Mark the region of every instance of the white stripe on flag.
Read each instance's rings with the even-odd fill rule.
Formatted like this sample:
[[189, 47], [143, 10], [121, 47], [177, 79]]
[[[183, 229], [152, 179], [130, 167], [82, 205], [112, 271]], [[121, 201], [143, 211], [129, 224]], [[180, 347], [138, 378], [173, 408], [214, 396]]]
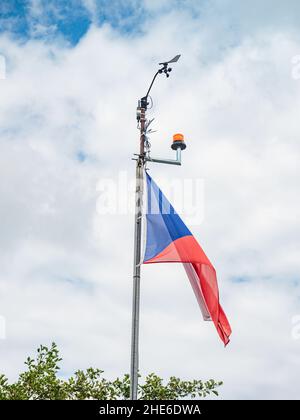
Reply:
[[201, 310], [204, 321], [210, 321], [212, 320], [206, 305], [201, 288], [200, 282], [196, 272], [192, 264], [190, 263], [183, 263], [183, 265], [187, 274], [196, 297]]

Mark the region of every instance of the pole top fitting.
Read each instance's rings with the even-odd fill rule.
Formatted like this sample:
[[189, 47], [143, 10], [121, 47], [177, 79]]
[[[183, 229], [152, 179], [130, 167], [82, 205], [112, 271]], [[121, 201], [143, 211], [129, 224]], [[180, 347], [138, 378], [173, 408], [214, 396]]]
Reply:
[[182, 151], [183, 150], [186, 148], [186, 144], [184, 142], [184, 135], [179, 133], [177, 133], [173, 135], [173, 142], [171, 146], [171, 147], [173, 150], [177, 150], [179, 147]]

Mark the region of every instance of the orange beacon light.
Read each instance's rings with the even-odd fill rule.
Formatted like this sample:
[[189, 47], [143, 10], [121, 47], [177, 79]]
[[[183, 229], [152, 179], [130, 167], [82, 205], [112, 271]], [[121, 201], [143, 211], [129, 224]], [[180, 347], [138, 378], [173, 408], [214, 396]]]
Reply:
[[179, 133], [173, 135], [173, 142], [171, 146], [171, 147], [173, 150], [177, 150], [179, 147], [182, 151], [183, 150], [186, 148], [186, 144], [184, 142], [184, 135]]

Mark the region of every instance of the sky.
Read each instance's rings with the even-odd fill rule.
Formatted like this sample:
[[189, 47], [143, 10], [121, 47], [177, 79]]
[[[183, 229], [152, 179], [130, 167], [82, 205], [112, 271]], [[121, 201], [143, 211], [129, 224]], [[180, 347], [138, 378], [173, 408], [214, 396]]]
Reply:
[[135, 116], [136, 101], [144, 95], [159, 62], [182, 54], [169, 79], [160, 76], [152, 91], [153, 105], [148, 115], [156, 132], [151, 136], [152, 156], [172, 158], [171, 139], [175, 132], [184, 132], [187, 145], [181, 168], [151, 164], [150, 174], [165, 192], [199, 241], [217, 270], [222, 305], [230, 321], [233, 331], [230, 344], [224, 348], [212, 324], [203, 321], [183, 268], [178, 264], [160, 264], [142, 267], [140, 345], [140, 371], [144, 375], [153, 371], [165, 378], [173, 375], [188, 379], [195, 378], [223, 380], [220, 399], [299, 399], [300, 377], [300, 292], [299, 223], [300, 131], [297, 120], [300, 103], [300, 31], [297, 19], [300, 9], [299, 1], [169, 0], [137, 0], [3, 1], [0, 6], [0, 213], [1, 217], [0, 328], [0, 370], [13, 381], [24, 367], [23, 362], [41, 344], [58, 343], [63, 359], [61, 375], [68, 376], [79, 368], [98, 367], [110, 378], [129, 372], [133, 249], [134, 154], [139, 150]]

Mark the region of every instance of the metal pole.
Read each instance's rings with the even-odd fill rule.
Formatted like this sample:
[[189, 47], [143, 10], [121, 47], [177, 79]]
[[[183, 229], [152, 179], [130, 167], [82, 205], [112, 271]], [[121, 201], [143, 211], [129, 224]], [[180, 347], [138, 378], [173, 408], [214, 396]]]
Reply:
[[139, 322], [140, 300], [140, 277], [141, 269], [140, 265], [141, 255], [142, 214], [143, 186], [144, 157], [145, 123], [145, 109], [141, 108], [140, 131], [140, 154], [137, 160], [136, 171], [135, 219], [134, 246], [134, 257], [133, 280], [133, 290], [132, 313], [132, 326], [131, 349], [130, 389], [130, 400], [137, 400], [138, 386], [139, 351]]

